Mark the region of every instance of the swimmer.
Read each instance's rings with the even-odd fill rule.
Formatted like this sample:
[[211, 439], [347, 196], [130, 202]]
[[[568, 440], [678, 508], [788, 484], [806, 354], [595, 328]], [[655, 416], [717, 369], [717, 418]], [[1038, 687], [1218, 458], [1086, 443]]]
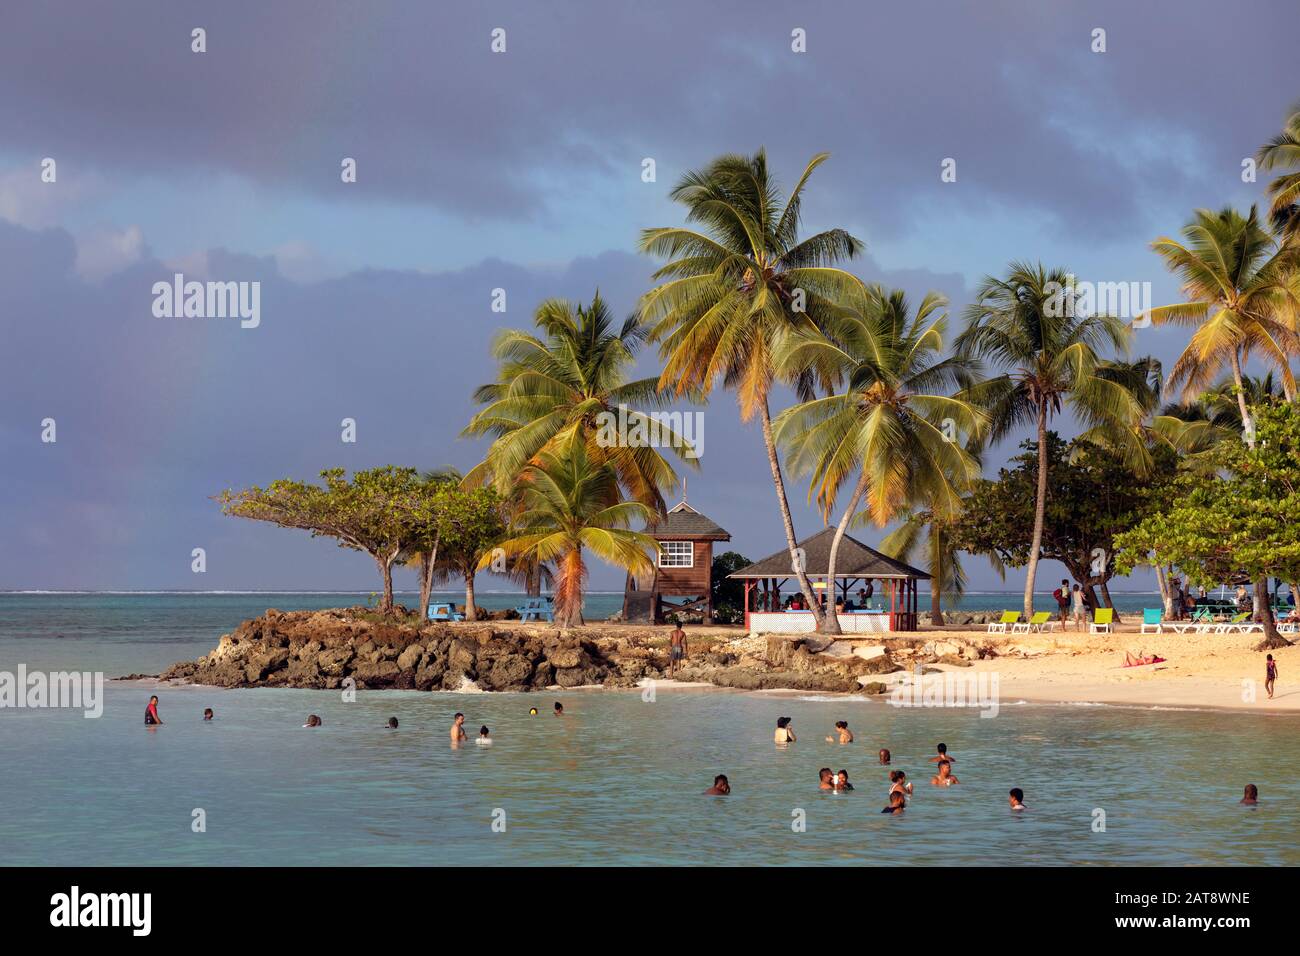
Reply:
[[480, 727], [479, 734], [475, 741], [477, 746], [492, 746], [492, 740], [490, 736], [489, 728], [485, 725]]
[[399, 725], [399, 720], [395, 717], [390, 717], [387, 723], [387, 727], [390, 729], [397, 729]]
[[835, 731], [833, 735], [826, 737], [826, 742], [837, 742], [842, 745], [852, 743], [854, 739], [852, 732], [848, 728], [847, 721], [841, 720], [835, 723]]
[[880, 765], [889, 765], [891, 761], [891, 755], [890, 750], [881, 748], [878, 755]]
[[538, 710], [535, 706], [529, 709], [529, 716], [538, 716]]
[[553, 712], [554, 710], [554, 716], [559, 717], [564, 716], [564, 711], [563, 704], [557, 701], [554, 704]]
[[955, 762], [955, 758], [951, 757], [947, 754], [947, 748], [945, 743], [939, 743], [936, 748], [937, 750], [937, 756], [930, 758], [930, 762], [942, 763], [946, 761], [949, 762]]
[[824, 767], [819, 770], [819, 790], [831, 790], [835, 789], [834, 784], [834, 775], [830, 768]]
[[892, 791], [889, 795], [889, 805], [881, 811], [882, 813], [896, 815], [903, 813], [906, 805], [904, 797], [902, 793], [897, 791]]
[[729, 795], [731, 792], [728, 779], [726, 775], [719, 774], [715, 777], [713, 786], [704, 792], [705, 795]]
[[1241, 805], [1256, 805], [1258, 801], [1258, 787], [1252, 783], [1245, 786], [1243, 799], [1240, 802]]
[[898, 770], [890, 771], [889, 778], [891, 782], [890, 793], [898, 792], [905, 796], [913, 794], [913, 785], [906, 781], [906, 775], [904, 771]]
[[312, 713], [307, 719], [307, 722], [302, 726], [309, 728], [322, 726], [322, 721], [320, 717]]
[[1265, 686], [1268, 698], [1272, 699], [1274, 695], [1274, 686], [1278, 673], [1277, 664], [1272, 654], [1268, 654], [1266, 658], [1266, 675]]
[[214, 713], [211, 708], [207, 708], [204, 710], [203, 717], [204, 721], [210, 721], [214, 719]]
[[457, 712], [454, 716], [453, 723], [449, 730], [449, 735], [452, 748], [458, 747], [461, 741], [464, 741], [467, 737], [463, 727], [465, 717], [462, 712]]
[[787, 743], [796, 742], [796, 737], [790, 726], [792, 718], [788, 717], [778, 717], [776, 729], [774, 733], [774, 740], [778, 745]]
[[156, 695], [151, 697], [147, 706], [144, 721], [145, 725], [160, 725], [163, 723], [158, 714], [158, 707], [159, 699]]
[[1023, 811], [1027, 809], [1023, 802], [1024, 795], [1022, 788], [1012, 788], [1009, 792], [1009, 805], [1011, 810], [1016, 811]]
[[847, 770], [841, 769], [835, 776], [835, 790], [853, 791], [855, 788], [848, 780]]
[[952, 763], [949, 761], [943, 761], [938, 764], [936, 776], [932, 778], [931, 784], [935, 786], [943, 786], [945, 787], [958, 784], [959, 780], [951, 774]]

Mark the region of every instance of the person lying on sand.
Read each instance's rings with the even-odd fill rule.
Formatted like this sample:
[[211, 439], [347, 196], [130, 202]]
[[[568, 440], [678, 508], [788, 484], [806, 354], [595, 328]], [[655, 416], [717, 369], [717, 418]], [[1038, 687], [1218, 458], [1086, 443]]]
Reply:
[[896, 815], [902, 814], [905, 809], [905, 799], [902, 793], [893, 790], [889, 795], [889, 805], [881, 811], [882, 813]]
[[930, 762], [940, 763], [947, 762], [955, 762], [955, 758], [948, 756], [946, 744], [941, 742], [936, 745], [937, 756], [930, 758]]
[[932, 778], [931, 784], [935, 786], [940, 786], [946, 787], [960, 783], [959, 781], [951, 772], [952, 763], [949, 761], [942, 761], [938, 764], [937, 771], [937, 775]]
[[1258, 801], [1258, 787], [1252, 783], [1245, 786], [1243, 799], [1238, 802], [1242, 805], [1256, 805]]
[[1022, 811], [1027, 809], [1023, 802], [1023, 790], [1020, 788], [1012, 788], [1009, 792], [1009, 801], [1010, 809], [1014, 811]]
[[852, 732], [849, 729], [846, 721], [840, 720], [835, 723], [835, 730], [832, 736], [825, 737], [827, 742], [837, 742], [842, 745], [852, 743], [854, 739]]
[[731, 792], [728, 779], [726, 775], [719, 774], [715, 777], [714, 782], [712, 787], [704, 791], [704, 795], [729, 795]]
[[1165, 662], [1165, 659], [1156, 655], [1146, 656], [1135, 656], [1126, 650], [1124, 667], [1141, 666]]

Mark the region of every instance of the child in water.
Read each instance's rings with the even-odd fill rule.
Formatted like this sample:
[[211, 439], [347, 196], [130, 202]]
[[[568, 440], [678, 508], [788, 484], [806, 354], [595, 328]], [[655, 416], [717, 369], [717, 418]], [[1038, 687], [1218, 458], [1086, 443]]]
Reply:
[[478, 746], [492, 746], [492, 740], [490, 736], [489, 728], [485, 725], [480, 727], [479, 734], [475, 741]]

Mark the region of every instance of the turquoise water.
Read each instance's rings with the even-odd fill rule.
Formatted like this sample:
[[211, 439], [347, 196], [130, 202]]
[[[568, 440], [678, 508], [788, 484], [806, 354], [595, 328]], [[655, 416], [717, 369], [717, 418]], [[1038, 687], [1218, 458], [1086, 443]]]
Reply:
[[[1006, 701], [992, 720], [973, 710], [897, 709], [880, 700], [659, 690], [649, 702], [638, 692], [472, 695], [361, 691], [353, 703], [330, 691], [167, 688], [160, 691], [163, 726], [150, 731], [141, 722], [150, 684], [107, 684], [103, 717], [88, 720], [75, 710], [0, 708], [0, 859], [10, 864], [292, 864], [979, 864], [1300, 864], [1300, 812], [1288, 789], [1300, 751], [1297, 717], [1135, 708], [1031, 705]], [[211, 647], [212, 635], [237, 625], [246, 603], [278, 603], [250, 596], [137, 596], [0, 596], [0, 670], [65, 666], [148, 671]], [[904, 816], [881, 816], [888, 784], [874, 754], [883, 745], [916, 783], [916, 795]], [[446, 730], [455, 710], [465, 711], [469, 729], [490, 725], [495, 745], [451, 750]], [[941, 739], [957, 758], [958, 788], [930, 787], [928, 758]], [[817, 769], [846, 767], [858, 790], [840, 796], [817, 791]], [[780, 715], [791, 715], [800, 741], [783, 751], [772, 745], [772, 728]], [[844, 748], [823, 741], [836, 719], [848, 719], [858, 742]], [[708, 799], [701, 794], [718, 771], [730, 775], [733, 796]], [[1022, 786], [1030, 812], [1013, 815], [1005, 804], [1009, 787]], [[1259, 785], [1263, 802], [1252, 810], [1236, 804], [1247, 781]], [[204, 811], [207, 832], [191, 831], [196, 808]], [[1106, 832], [1092, 831], [1097, 808], [1106, 811]], [[321, 729], [300, 727], [313, 711], [324, 718]], [[552, 699], [564, 700], [567, 717], [550, 716]], [[217, 720], [202, 722], [203, 707], [215, 708]], [[103, 621], [93, 626], [87, 601]], [[804, 832], [791, 828], [802, 812]]]

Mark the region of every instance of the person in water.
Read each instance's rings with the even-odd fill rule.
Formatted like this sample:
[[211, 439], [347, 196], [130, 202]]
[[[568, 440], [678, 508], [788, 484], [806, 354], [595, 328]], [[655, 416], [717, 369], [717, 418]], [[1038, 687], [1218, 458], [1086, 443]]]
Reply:
[[538, 716], [538, 710], [535, 706], [529, 709], [529, 716]]
[[553, 708], [554, 716], [559, 717], [564, 716], [564, 708], [561, 702], [556, 701]]
[[1248, 784], [1245, 786], [1243, 799], [1240, 802], [1241, 805], [1256, 805], [1258, 801], [1258, 789], [1256, 785], [1252, 784]]
[[460, 742], [466, 740], [467, 736], [463, 726], [465, 719], [465, 715], [461, 712], [456, 712], [449, 733], [450, 740], [453, 747], [458, 746]]
[[204, 710], [203, 717], [204, 721], [210, 721], [214, 719], [214, 713], [211, 708], [207, 708]]
[[318, 727], [322, 725], [322, 721], [320, 717], [312, 713], [307, 719], [307, 722], [302, 726], [310, 728]]
[[673, 678], [680, 663], [686, 659], [688, 653], [687, 642], [687, 636], [681, 627], [680, 620], [676, 620], [674, 629], [669, 636], [669, 678]]
[[930, 758], [930, 762], [940, 763], [949, 762], [955, 762], [955, 758], [948, 756], [946, 744], [941, 742], [936, 746], [937, 756]]
[[906, 781], [906, 775], [904, 771], [898, 770], [890, 771], [889, 777], [891, 784], [890, 793], [898, 792], [905, 797], [913, 793], [913, 785]]
[[1265, 686], [1268, 698], [1272, 699], [1274, 695], [1274, 686], [1278, 673], [1277, 664], [1272, 654], [1268, 654], [1266, 658], [1266, 675]]
[[932, 778], [931, 785], [946, 787], [960, 783], [958, 779], [952, 775], [951, 770], [952, 765], [951, 761], [941, 761], [937, 767], [937, 775]]
[[880, 765], [888, 766], [891, 761], [891, 755], [890, 750], [881, 748], [878, 755]]
[[1011, 810], [1016, 811], [1022, 811], [1027, 809], [1023, 802], [1024, 795], [1022, 788], [1012, 788], [1009, 792], [1009, 805]]
[[784, 744], [797, 741], [794, 733], [790, 726], [792, 718], [788, 717], [780, 717], [777, 721], [777, 725], [774, 734], [774, 741], [778, 744]]
[[397, 729], [399, 726], [399, 720], [395, 717], [390, 717], [387, 723], [387, 727], [391, 729]]
[[892, 791], [889, 795], [889, 805], [880, 812], [887, 814], [898, 815], [904, 812], [906, 804], [904, 796], [901, 792], [896, 791]]
[[835, 776], [835, 790], [853, 791], [856, 788], [849, 782], [847, 770], [841, 769]]
[[819, 790], [831, 790], [835, 789], [835, 776], [829, 767], [824, 767], [819, 770]]
[[852, 732], [848, 728], [847, 721], [842, 720], [835, 722], [834, 729], [834, 734], [826, 738], [827, 742], [837, 742], [842, 745], [853, 743], [854, 739]]
[[481, 725], [478, 736], [475, 741], [478, 746], [492, 746], [492, 741], [489, 729], [486, 725]]
[[704, 792], [705, 795], [729, 795], [731, 791], [728, 779], [726, 775], [719, 774], [714, 778], [713, 786]]
[[147, 706], [144, 719], [144, 723], [149, 726], [162, 724], [158, 711], [159, 698], [156, 695], [151, 697]]

